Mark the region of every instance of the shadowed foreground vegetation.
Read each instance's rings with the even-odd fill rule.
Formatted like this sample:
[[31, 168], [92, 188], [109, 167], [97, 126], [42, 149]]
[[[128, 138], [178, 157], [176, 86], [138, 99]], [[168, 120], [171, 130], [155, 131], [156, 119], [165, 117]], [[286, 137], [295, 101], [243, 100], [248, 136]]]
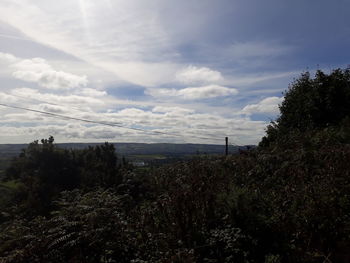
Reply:
[[1, 186], [0, 262], [226, 262], [263, 262], [267, 263], [290, 262], [350, 262], [350, 230], [350, 71], [338, 69], [327, 75], [319, 70], [313, 80], [307, 72], [291, 85], [280, 108], [281, 116], [267, 128], [267, 133], [257, 148], [232, 156], [217, 158], [199, 157], [191, 161], [168, 165], [140, 174], [126, 163], [118, 163], [113, 145], [106, 144], [81, 150], [62, 150], [55, 145], [52, 138], [32, 143], [13, 161], [6, 173], [6, 179]]

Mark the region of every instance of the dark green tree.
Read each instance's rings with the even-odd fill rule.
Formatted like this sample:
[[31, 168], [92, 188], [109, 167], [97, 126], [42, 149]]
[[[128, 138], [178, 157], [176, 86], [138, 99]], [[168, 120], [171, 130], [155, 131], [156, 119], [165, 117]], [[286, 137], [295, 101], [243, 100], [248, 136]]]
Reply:
[[45, 213], [49, 211], [51, 204], [51, 199], [63, 190], [68, 190], [76, 188], [79, 184], [79, 175], [75, 160], [74, 160], [72, 151], [61, 149], [54, 144], [54, 139], [51, 135], [48, 139], [42, 139], [41, 144], [37, 141], [31, 142], [26, 149], [23, 149], [19, 157], [15, 158], [6, 172], [7, 179], [15, 179], [21, 181], [23, 184], [23, 189], [21, 189], [21, 199], [25, 200], [25, 207], [32, 213]]
[[78, 160], [79, 166], [82, 182], [83, 187], [94, 187], [98, 186], [103, 187], [110, 187], [119, 184], [121, 181], [121, 175], [120, 175], [117, 163], [117, 157], [114, 145], [106, 142], [105, 144], [92, 147], [90, 146], [86, 149], [82, 150], [79, 154]]
[[350, 68], [345, 69], [337, 69], [328, 74], [320, 70], [317, 71], [314, 78], [311, 78], [309, 72], [302, 74], [300, 78], [294, 81], [285, 94], [284, 100], [280, 106], [280, 117], [267, 128], [267, 134], [263, 139], [260, 145], [266, 146], [273, 142], [280, 140], [284, 140], [292, 134], [300, 134], [311, 131], [320, 130], [327, 128], [338, 127], [347, 123], [350, 116]]
[[6, 172], [6, 180], [16, 180], [22, 183], [22, 187], [18, 192], [18, 199], [25, 207], [33, 213], [45, 214], [52, 208], [51, 202], [61, 191], [74, 189], [80, 187], [87, 189], [98, 187], [111, 187], [119, 184], [122, 180], [117, 161], [117, 157], [114, 146], [115, 145], [107, 143], [82, 150], [64, 149], [58, 147], [54, 143], [54, 139], [52, 136], [47, 139], [42, 139], [40, 144], [37, 140], [29, 144], [27, 148], [22, 150], [19, 156], [13, 159], [11, 164]]

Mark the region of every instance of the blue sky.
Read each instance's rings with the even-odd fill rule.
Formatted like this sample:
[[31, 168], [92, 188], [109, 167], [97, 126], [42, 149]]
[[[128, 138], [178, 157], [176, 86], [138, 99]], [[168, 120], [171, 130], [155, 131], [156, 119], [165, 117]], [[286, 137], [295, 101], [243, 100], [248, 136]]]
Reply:
[[349, 66], [350, 24], [348, 17], [350, 2], [346, 0], [328, 1], [324, 0], [296, 1], [266, 0], [180, 0], [176, 1], [152, 0], [58, 0], [1, 0], [0, 11], [0, 103], [98, 121], [117, 122], [123, 126], [157, 131], [165, 134], [155, 134], [120, 128], [60, 119], [21, 110], [0, 107], [3, 118], [0, 122], [1, 143], [28, 142], [53, 135], [58, 142], [118, 141], [133, 142], [221, 143], [226, 135], [235, 144], [255, 144], [260, 140], [269, 121], [278, 116], [278, 105], [282, 100], [282, 93], [301, 72], [308, 70], [313, 72], [317, 69], [328, 71], [335, 68]]

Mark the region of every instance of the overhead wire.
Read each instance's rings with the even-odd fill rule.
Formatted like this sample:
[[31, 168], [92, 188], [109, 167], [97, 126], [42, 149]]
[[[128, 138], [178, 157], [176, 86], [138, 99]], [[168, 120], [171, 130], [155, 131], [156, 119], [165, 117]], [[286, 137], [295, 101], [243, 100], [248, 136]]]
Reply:
[[[167, 135], [179, 137], [183, 137], [184, 136], [178, 134], [151, 130], [144, 129], [132, 127], [127, 126], [116, 123], [105, 122], [86, 119], [68, 116], [49, 112], [45, 111], [37, 110], [29, 108], [11, 105], [3, 103], [0, 103], [0, 106], [16, 109], [24, 110], [27, 111], [46, 115], [51, 117], [63, 119], [75, 120], [84, 122], [88, 123], [97, 124], [114, 127], [117, 127], [142, 132], [154, 134]], [[190, 135], [189, 137], [200, 139], [209, 140], [222, 140], [222, 138], [207, 137]]]
[[[2, 106], [30, 111], [46, 115], [63, 119], [70, 119], [77, 120], [90, 123], [99, 124], [117, 127], [134, 130], [143, 132], [160, 134], [167, 135], [182, 137], [184, 137], [181, 135], [167, 132], [163, 132], [151, 130], [148, 130], [139, 128], [129, 127], [119, 122], [110, 122], [96, 121], [79, 118], [66, 116], [45, 111], [36, 110], [17, 106], [14, 106], [6, 104], [0, 104]], [[30, 101], [30, 100], [51, 105], [64, 107], [74, 109], [80, 112], [85, 113], [92, 113], [90, 112], [82, 111], [80, 108], [71, 106], [54, 103], [34, 98], [30, 98], [10, 93], [3, 92], [1, 93], [7, 94], [7, 95], [16, 97]], [[189, 137], [208, 140], [215, 140], [222, 141], [222, 138], [207, 137], [190, 135]]]
[[[70, 106], [66, 105], [49, 102], [42, 100], [34, 98], [30, 98], [10, 93], [2, 92], [3, 93], [9, 96], [13, 96], [19, 98], [24, 99], [28, 101], [34, 101], [46, 104], [51, 105], [62, 107], [67, 107], [65, 108], [76, 110], [82, 113], [85, 113], [90, 114], [91, 112], [86, 111], [82, 111], [80, 108], [69, 105]], [[122, 123], [118, 122], [108, 122], [112, 124], [123, 125]]]
[[[39, 102], [51, 105], [64, 107], [74, 109], [80, 112], [85, 113], [92, 113], [90, 112], [82, 111], [80, 108], [71, 106], [54, 103], [41, 100], [34, 98], [30, 98], [13, 94], [11, 93], [1, 92], [7, 95], [16, 97], [30, 101], [30, 100]], [[118, 125], [123, 126], [120, 128], [128, 128], [128, 127], [119, 122], [103, 122], [103, 123], [100, 120], [99, 124], [105, 124], [107, 123], [109, 126], [112, 125], [119, 127]], [[190, 135], [189, 137], [201, 139], [210, 140], [222, 140], [222, 138], [207, 137]], [[180, 135], [172, 133], [155, 131], [153, 131], [152, 132], [169, 135], [182, 137], [182, 135]], [[132, 128], [132, 129], [136, 129], [139, 131], [144, 131], [149, 133], [152, 131], [148, 130], [136, 128]], [[52, 113], [48, 112], [46, 113], [49, 113], [52, 118]], [[60, 114], [54, 114], [58, 116]], [[98, 121], [93, 121], [96, 122]]]
[[[39, 102], [50, 105], [59, 106], [74, 109], [82, 113], [90, 113], [92, 112], [82, 111], [80, 108], [66, 105], [49, 102], [33, 98], [29, 98], [22, 96], [16, 95], [11, 93], [1, 92], [7, 95], [16, 97], [30, 101], [30, 100]], [[218, 140], [222, 140], [221, 138], [205, 137], [200, 137], [196, 136], [196, 138], [204, 139], [208, 139], [213, 140], [211, 139]], [[115, 125], [113, 124], [124, 126], [123, 123], [117, 122], [106, 122], [106, 123]], [[179, 135], [171, 133], [165, 133], [169, 135], [182, 136], [180, 135]], [[148, 131], [150, 130], [145, 130]], [[142, 128], [141, 130], [143, 130]], [[193, 137], [192, 135], [191, 137]]]

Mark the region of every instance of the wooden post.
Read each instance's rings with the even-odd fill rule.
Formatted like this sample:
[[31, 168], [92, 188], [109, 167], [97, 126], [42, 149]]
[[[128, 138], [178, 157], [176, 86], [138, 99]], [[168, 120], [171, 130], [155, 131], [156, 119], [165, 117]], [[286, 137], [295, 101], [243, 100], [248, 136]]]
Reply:
[[228, 137], [225, 137], [225, 141], [226, 145], [225, 150], [225, 154], [227, 157], [228, 153]]

